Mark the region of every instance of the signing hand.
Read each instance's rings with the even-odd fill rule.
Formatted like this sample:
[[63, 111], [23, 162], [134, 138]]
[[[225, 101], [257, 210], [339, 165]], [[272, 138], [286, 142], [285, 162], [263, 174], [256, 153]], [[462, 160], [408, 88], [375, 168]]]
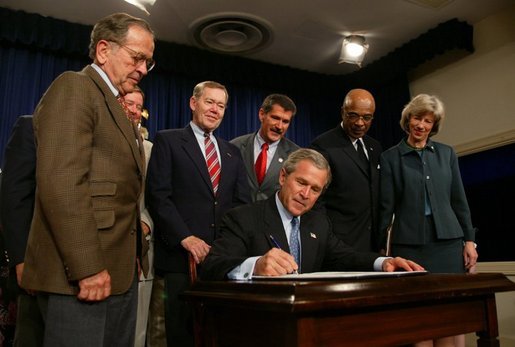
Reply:
[[79, 300], [88, 301], [101, 301], [107, 298], [111, 293], [111, 278], [107, 270], [102, 271], [89, 277], [87, 277], [79, 281], [80, 290], [77, 296]]
[[407, 271], [424, 271], [425, 269], [421, 266], [414, 262], [400, 257], [397, 257], [393, 258], [389, 258], [383, 261], [382, 268], [384, 272], [392, 272], [401, 269]]
[[298, 270], [298, 266], [295, 261], [293, 256], [279, 248], [272, 248], [264, 255], [259, 258], [256, 263], [254, 269], [254, 275], [273, 276], [283, 275], [292, 273], [297, 270]]
[[195, 236], [189, 236], [182, 240], [181, 244], [186, 250], [192, 254], [196, 263], [199, 264], [203, 261], [208, 254], [211, 247], [201, 239]]

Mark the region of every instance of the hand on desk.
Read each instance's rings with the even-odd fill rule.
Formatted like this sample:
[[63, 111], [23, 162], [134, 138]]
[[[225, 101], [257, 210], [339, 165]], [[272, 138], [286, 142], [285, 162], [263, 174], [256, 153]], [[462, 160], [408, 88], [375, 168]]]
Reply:
[[297, 270], [298, 270], [298, 266], [295, 261], [293, 256], [279, 248], [274, 247], [265, 254], [258, 259], [255, 265], [254, 270], [254, 275], [266, 276], [273, 276], [284, 275], [292, 273]]
[[385, 259], [382, 265], [383, 272], [392, 272], [397, 270], [414, 271], [424, 271], [425, 269], [421, 266], [414, 262], [400, 257], [391, 258]]

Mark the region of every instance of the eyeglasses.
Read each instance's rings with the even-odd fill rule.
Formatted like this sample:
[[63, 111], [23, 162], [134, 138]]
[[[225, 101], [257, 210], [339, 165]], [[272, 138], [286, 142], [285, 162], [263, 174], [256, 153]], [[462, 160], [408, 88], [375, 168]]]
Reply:
[[367, 123], [372, 121], [374, 117], [373, 115], [360, 115], [354, 112], [346, 112], [346, 116], [350, 121], [355, 122], [359, 120], [360, 119]]
[[124, 45], [114, 42], [115, 43], [126, 50], [130, 55], [133, 60], [133, 64], [136, 66], [140, 65], [143, 62], [145, 62], [147, 72], [149, 72], [154, 68], [155, 64], [155, 60], [151, 58], [147, 58], [143, 53], [139, 52], [136, 51]]

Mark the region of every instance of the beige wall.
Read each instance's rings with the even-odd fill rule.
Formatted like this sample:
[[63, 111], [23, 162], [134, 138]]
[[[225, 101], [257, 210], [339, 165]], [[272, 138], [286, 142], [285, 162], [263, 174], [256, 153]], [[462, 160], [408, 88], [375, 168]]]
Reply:
[[442, 131], [433, 139], [452, 145], [459, 154], [467, 154], [515, 142], [515, 6], [486, 18], [477, 23], [473, 23], [475, 52], [450, 64], [441, 57], [413, 71], [410, 87], [411, 95], [425, 93], [439, 95], [445, 104], [447, 117]]
[[[456, 52], [450, 53], [446, 56], [437, 58], [418, 68], [411, 75], [410, 91], [413, 96], [422, 93], [439, 95], [446, 106], [446, 118], [443, 129], [434, 139], [453, 146], [459, 155], [467, 154], [515, 142], [515, 5], [508, 9], [484, 19], [474, 24], [474, 53], [461, 58]], [[500, 341], [502, 347], [515, 347], [515, 292], [496, 294]], [[515, 282], [515, 262], [501, 263], [478, 263], [478, 272], [502, 272]], [[476, 346], [474, 333], [466, 336], [466, 346]]]

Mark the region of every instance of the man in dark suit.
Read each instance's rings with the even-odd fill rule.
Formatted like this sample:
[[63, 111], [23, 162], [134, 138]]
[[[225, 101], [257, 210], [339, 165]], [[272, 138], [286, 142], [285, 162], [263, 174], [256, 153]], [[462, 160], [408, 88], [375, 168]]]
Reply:
[[165, 278], [165, 316], [167, 341], [182, 346], [192, 346], [193, 340], [190, 329], [190, 313], [187, 304], [178, 298], [179, 294], [189, 287], [188, 262], [188, 253], [192, 254], [197, 264], [201, 263], [208, 253], [221, 217], [228, 209], [250, 201], [249, 192], [245, 169], [239, 150], [233, 145], [212, 134], [219, 126], [223, 118], [228, 99], [227, 89], [217, 82], [205, 81], [195, 86], [190, 102], [192, 113], [192, 121], [183, 129], [162, 130], [156, 135], [149, 165], [146, 190], [149, 209], [155, 225], [155, 274]]
[[330, 164], [333, 175], [333, 181], [321, 198], [321, 205], [325, 206], [326, 211], [332, 223], [335, 234], [346, 243], [358, 250], [365, 251], [378, 250], [378, 204], [379, 182], [379, 159], [382, 149], [380, 143], [366, 134], [372, 123], [375, 110], [375, 102], [373, 97], [368, 91], [361, 89], [353, 89], [346, 96], [341, 111], [342, 121], [340, 125], [319, 136], [312, 142], [311, 147], [324, 155]]
[[105, 17], [96, 24], [91, 34], [90, 53], [93, 63], [79, 72], [66, 72], [57, 78], [45, 93], [34, 112], [34, 131], [37, 145], [36, 192], [34, 214], [26, 250], [22, 286], [27, 289], [34, 290], [47, 301], [46, 309], [44, 345], [53, 346], [73, 344], [77, 346], [129, 346], [134, 344], [137, 301], [137, 277], [136, 260], [141, 230], [138, 204], [143, 185], [145, 167], [143, 149], [137, 129], [128, 118], [122, 102], [116, 99], [131, 92], [153, 66], [154, 35], [148, 24], [144, 20], [120, 13]]
[[[6, 147], [3, 171], [3, 177], [0, 196], [1, 216], [6, 243], [6, 249], [10, 267], [15, 269], [17, 282], [20, 286], [24, 267], [24, 258], [33, 214], [36, 185], [36, 153], [32, 121], [33, 116], [20, 116], [14, 126]], [[39, 309], [37, 298], [21, 289], [17, 301], [18, 305], [16, 319], [16, 331], [14, 341], [14, 346], [41, 346], [43, 341], [44, 323], [42, 315]]]
[[370, 252], [358, 252], [346, 245], [332, 233], [331, 224], [326, 215], [311, 210], [317, 199], [330, 182], [331, 176], [329, 165], [322, 155], [312, 149], [299, 149], [291, 154], [281, 170], [279, 179], [281, 187], [278, 193], [266, 200], [233, 209], [227, 213], [223, 220], [218, 236], [202, 267], [201, 278], [210, 280], [235, 279], [249, 279], [254, 275], [274, 276], [287, 274], [297, 271], [306, 273], [311, 272], [333, 270], [353, 270], [370, 271], [374, 270], [393, 271], [400, 268], [410, 271], [415, 270], [423, 270], [419, 265], [401, 258], [386, 258]]
[[230, 141], [240, 149], [246, 168], [250, 187], [252, 201], [263, 200], [274, 194], [279, 188], [279, 183], [278, 179], [280, 170], [284, 161], [290, 153], [298, 149], [297, 145], [285, 137], [287, 131], [296, 112], [296, 107], [293, 101], [285, 95], [279, 94], [271, 94], [265, 98], [259, 110], [259, 118], [261, 126], [258, 132], [245, 135], [236, 138]]

